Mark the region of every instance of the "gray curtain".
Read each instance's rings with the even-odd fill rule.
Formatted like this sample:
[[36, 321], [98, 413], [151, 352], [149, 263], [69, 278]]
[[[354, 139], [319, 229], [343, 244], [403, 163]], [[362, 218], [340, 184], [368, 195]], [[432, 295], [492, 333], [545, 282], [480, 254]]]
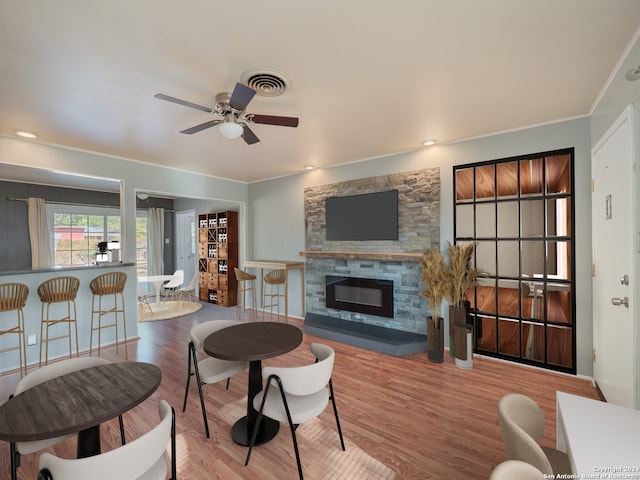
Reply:
[[31, 248], [32, 268], [36, 269], [41, 268], [47, 268], [52, 266], [51, 241], [46, 212], [46, 205], [44, 199], [31, 197], [27, 199], [28, 211], [28, 220], [30, 243]]
[[149, 275], [160, 275], [164, 274], [163, 254], [164, 248], [164, 208], [148, 208], [148, 223], [147, 227], [149, 256]]

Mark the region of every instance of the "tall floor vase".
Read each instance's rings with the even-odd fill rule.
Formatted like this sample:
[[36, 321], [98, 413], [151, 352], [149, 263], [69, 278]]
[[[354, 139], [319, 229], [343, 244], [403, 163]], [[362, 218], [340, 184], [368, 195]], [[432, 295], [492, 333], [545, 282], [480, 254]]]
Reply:
[[450, 347], [449, 351], [451, 356], [455, 358], [455, 326], [459, 323], [465, 324], [467, 321], [467, 309], [466, 305], [449, 305], [449, 329]]
[[443, 318], [438, 316], [437, 326], [432, 317], [427, 317], [427, 323], [428, 327], [427, 332], [427, 352], [428, 360], [435, 363], [442, 363], [444, 360], [444, 335]]

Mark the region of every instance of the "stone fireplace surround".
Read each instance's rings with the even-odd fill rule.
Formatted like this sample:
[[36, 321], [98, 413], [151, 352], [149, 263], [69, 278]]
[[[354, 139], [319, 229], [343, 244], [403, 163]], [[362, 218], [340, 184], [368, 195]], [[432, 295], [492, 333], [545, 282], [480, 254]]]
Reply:
[[[305, 257], [306, 326], [316, 335], [331, 333], [333, 339], [393, 354], [402, 354], [425, 349], [427, 304], [420, 291], [423, 287], [420, 276], [421, 268], [418, 260], [424, 251], [440, 241], [440, 188], [439, 167], [422, 170], [354, 180], [305, 189], [305, 251], [300, 253]], [[398, 221], [399, 233], [397, 241], [326, 241], [324, 199], [333, 196], [342, 196], [382, 191], [398, 189]], [[374, 315], [330, 309], [325, 306], [325, 275], [335, 275], [390, 280], [394, 283], [394, 318], [379, 317]], [[362, 345], [364, 337], [378, 342], [395, 344], [389, 351], [384, 347]], [[398, 347], [397, 342], [405, 343], [405, 347]]]

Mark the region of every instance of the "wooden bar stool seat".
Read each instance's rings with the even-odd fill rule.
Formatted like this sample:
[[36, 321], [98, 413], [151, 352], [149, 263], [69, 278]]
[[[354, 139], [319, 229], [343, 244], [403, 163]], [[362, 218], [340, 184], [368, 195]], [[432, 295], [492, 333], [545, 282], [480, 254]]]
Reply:
[[[116, 353], [119, 354], [119, 338], [118, 329], [119, 319], [121, 316], [124, 337], [125, 357], [128, 361], [126, 324], [126, 320], [123, 294], [127, 276], [124, 272], [110, 272], [98, 276], [93, 279], [89, 285], [93, 295], [92, 302], [91, 332], [90, 335], [90, 356], [92, 355], [93, 343], [93, 335], [94, 331], [98, 331], [98, 340], [97, 344], [98, 356], [101, 354], [101, 333], [104, 328], [115, 328], [115, 337]], [[103, 323], [103, 316], [113, 314], [113, 321], [108, 323]], [[103, 297], [109, 298], [113, 296], [113, 302], [105, 301], [110, 305], [103, 305]]]
[[[0, 336], [13, 334], [17, 334], [17, 346], [6, 347], [0, 350], [1, 353], [17, 350], [19, 351], [19, 365], [21, 379], [27, 372], [26, 347], [24, 324], [24, 316], [23, 307], [25, 306], [29, 291], [28, 286], [20, 283], [8, 283], [4, 284], [0, 284], [0, 312], [17, 312], [16, 322], [8, 325], [2, 324], [3, 329], [0, 329]], [[8, 315], [2, 317], [9, 318]]]
[[234, 269], [236, 278], [238, 282], [238, 296], [242, 295], [242, 306], [241, 308], [239, 300], [237, 303], [237, 318], [240, 319], [240, 309], [242, 308], [245, 313], [246, 311], [246, 295], [248, 291], [252, 291], [252, 305], [255, 312], [256, 306], [257, 306], [255, 285], [256, 275], [252, 274], [235, 267]]
[[[76, 305], [75, 301], [79, 287], [80, 282], [78, 278], [71, 276], [62, 276], [50, 279], [40, 284], [37, 290], [38, 295], [42, 303], [41, 318], [41, 336], [39, 366], [42, 366], [42, 361], [43, 345], [46, 344], [45, 349], [45, 364], [48, 363], [49, 342], [61, 339], [68, 338], [69, 342], [69, 357], [72, 358], [72, 346], [71, 325], [73, 324], [75, 331], [76, 356], [79, 355], [77, 324], [76, 317]], [[50, 313], [51, 305], [57, 303], [66, 303], [66, 316], [52, 320]], [[50, 337], [49, 332], [50, 328], [59, 324], [67, 324], [67, 333], [58, 335], [54, 337]]]
[[[277, 306], [277, 315], [280, 315], [279, 307], [280, 309], [280, 298], [284, 298], [286, 303], [286, 293], [284, 289], [287, 274], [286, 270], [273, 270], [265, 275], [264, 278], [265, 287], [263, 293], [263, 320], [264, 318], [264, 313], [266, 308], [269, 307], [271, 319], [273, 315], [273, 307]], [[269, 298], [269, 303], [266, 303], [268, 296]], [[280, 286], [284, 286], [281, 292]]]

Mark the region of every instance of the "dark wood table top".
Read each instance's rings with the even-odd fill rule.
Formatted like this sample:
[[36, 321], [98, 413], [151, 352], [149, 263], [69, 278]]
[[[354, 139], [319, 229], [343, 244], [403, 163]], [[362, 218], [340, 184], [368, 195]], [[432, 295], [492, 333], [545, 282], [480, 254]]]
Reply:
[[284, 323], [270, 322], [250, 322], [236, 325], [219, 330], [208, 336], [205, 340], [203, 348], [208, 355], [225, 360], [244, 361], [256, 361], [278, 356], [293, 350], [302, 343], [303, 333], [298, 327]]
[[161, 379], [161, 371], [156, 365], [138, 362], [118, 362], [93, 367], [66, 374], [43, 383], [21, 393], [0, 406], [0, 440], [20, 442], [46, 439], [82, 431], [98, 425], [131, 409], [149, 397], [159, 386]]

